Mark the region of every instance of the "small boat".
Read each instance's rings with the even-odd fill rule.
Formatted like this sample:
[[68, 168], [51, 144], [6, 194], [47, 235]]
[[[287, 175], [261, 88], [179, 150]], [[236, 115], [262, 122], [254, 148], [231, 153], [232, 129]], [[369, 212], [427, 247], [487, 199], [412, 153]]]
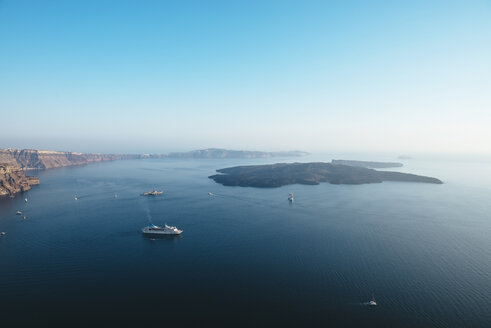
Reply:
[[155, 189], [154, 189], [151, 191], [142, 193], [141, 195], [144, 196], [154, 196], [163, 194], [163, 191], [158, 191]]
[[371, 299], [368, 303], [369, 306], [376, 306], [377, 304], [373, 295], [372, 296], [372, 301]]
[[78, 198], [77, 195], [76, 197], [75, 195], [74, 200], [76, 200], [77, 202]]
[[142, 233], [145, 235], [180, 235], [183, 231], [174, 226], [168, 226], [166, 223], [163, 228], [152, 224], [142, 229]]
[[0, 235], [6, 235], [6, 232], [1, 232]]
[[211, 192], [208, 192], [208, 195], [213, 196], [215, 195]]
[[293, 193], [290, 193], [288, 197], [288, 200], [293, 203], [294, 201], [294, 197]]
[[28, 199], [26, 197], [25, 199], [25, 203], [28, 203]]
[[26, 216], [24, 216], [23, 219], [26, 220]]
[[21, 211], [17, 211], [16, 214], [18, 215], [22, 215], [22, 212]]

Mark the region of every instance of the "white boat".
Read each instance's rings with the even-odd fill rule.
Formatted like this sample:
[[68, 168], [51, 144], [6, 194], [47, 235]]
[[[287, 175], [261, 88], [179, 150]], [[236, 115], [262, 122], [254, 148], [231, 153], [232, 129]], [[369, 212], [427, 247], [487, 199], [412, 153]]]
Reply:
[[368, 303], [369, 306], [376, 306], [377, 304], [373, 295], [372, 296], [372, 301], [371, 299]]
[[74, 200], [78, 200], [78, 197], [76, 196], [75, 195]]
[[6, 232], [1, 232], [0, 235], [6, 235]]
[[290, 193], [288, 197], [288, 199], [290, 202], [294, 202], [294, 197], [293, 193]]
[[168, 226], [166, 223], [163, 228], [152, 224], [142, 229], [142, 233], [146, 235], [178, 235], [182, 233], [183, 231], [174, 226]]
[[26, 197], [25, 199], [25, 203], [28, 203], [28, 199]]
[[17, 211], [16, 214], [18, 215], [22, 215], [22, 212], [21, 211]]

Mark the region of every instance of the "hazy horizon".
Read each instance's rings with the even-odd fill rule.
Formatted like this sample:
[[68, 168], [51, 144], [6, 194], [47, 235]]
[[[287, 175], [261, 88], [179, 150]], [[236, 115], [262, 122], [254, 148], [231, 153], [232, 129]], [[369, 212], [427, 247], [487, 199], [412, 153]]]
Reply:
[[310, 152], [370, 152], [409, 155], [416, 153], [439, 153], [491, 154], [491, 42], [491, 3], [487, 1], [416, 1], [408, 3], [292, 1], [187, 2], [53, 1], [0, 1], [0, 113], [4, 119], [0, 133], [0, 148], [29, 148], [101, 153], [161, 153], [208, 148], [269, 151], [302, 150]]

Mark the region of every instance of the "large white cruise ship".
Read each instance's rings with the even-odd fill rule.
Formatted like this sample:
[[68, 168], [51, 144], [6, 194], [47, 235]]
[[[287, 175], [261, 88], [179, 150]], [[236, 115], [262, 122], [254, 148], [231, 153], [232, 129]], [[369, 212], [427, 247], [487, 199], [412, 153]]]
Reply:
[[174, 226], [168, 226], [166, 223], [163, 228], [152, 224], [142, 229], [142, 233], [146, 235], [178, 235], [182, 233], [183, 231]]

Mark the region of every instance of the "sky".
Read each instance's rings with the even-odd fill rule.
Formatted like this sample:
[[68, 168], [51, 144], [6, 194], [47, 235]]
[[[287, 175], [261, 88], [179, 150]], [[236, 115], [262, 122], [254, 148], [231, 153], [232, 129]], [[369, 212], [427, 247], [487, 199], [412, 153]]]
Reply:
[[357, 151], [408, 154], [412, 152], [490, 154], [491, 150], [491, 1], [349, 1], [252, 1], [105, 1], [42, 1], [0, 0], [0, 148], [33, 148], [87, 152], [134, 153], [181, 151], [211, 147], [256, 150]]

